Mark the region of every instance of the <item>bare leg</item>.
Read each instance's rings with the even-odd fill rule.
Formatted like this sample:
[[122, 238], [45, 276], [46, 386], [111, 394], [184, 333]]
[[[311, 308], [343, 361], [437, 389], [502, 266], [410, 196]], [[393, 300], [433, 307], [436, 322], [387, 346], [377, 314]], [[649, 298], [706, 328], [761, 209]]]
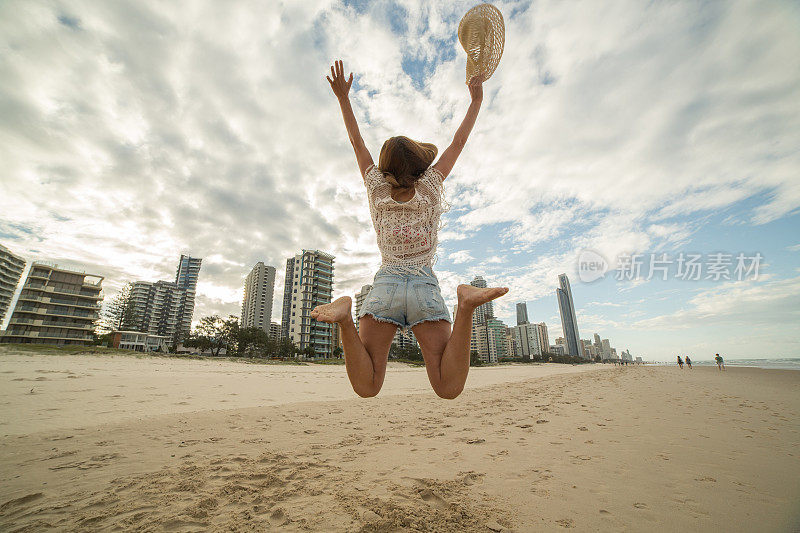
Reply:
[[411, 328], [420, 344], [425, 360], [429, 379], [434, 390], [441, 398], [452, 399], [456, 397], [463, 391], [469, 370], [472, 315], [478, 306], [508, 293], [508, 288], [479, 288], [468, 285], [459, 285], [457, 290], [458, 300], [458, 308], [451, 332], [449, 322], [443, 321], [422, 322]]
[[345, 363], [348, 377], [355, 392], [361, 397], [371, 397], [377, 395], [381, 388], [384, 380], [389, 349], [397, 327], [393, 324], [378, 321], [369, 316], [361, 317], [360, 322], [360, 335], [351, 317], [351, 298], [344, 296], [329, 304], [316, 307], [311, 313], [312, 318], [325, 322], [338, 324], [344, 347]]

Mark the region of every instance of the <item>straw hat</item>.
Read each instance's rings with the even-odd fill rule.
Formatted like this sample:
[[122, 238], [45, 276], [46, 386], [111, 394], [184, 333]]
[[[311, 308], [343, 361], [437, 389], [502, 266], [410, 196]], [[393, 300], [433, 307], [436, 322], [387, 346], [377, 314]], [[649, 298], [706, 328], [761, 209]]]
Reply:
[[473, 76], [483, 75], [485, 81], [491, 77], [498, 65], [503, 52], [505, 38], [504, 33], [504, 21], [501, 12], [491, 4], [485, 3], [476, 6], [468, 11], [459, 23], [458, 34], [459, 41], [467, 54], [466, 75], [467, 83]]

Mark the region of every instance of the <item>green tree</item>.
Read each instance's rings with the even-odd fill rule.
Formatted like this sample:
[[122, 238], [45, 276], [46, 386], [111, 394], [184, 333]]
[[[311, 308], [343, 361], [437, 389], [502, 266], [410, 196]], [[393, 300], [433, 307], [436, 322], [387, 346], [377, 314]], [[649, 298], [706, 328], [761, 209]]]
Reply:
[[104, 299], [100, 319], [97, 328], [98, 332], [102, 334], [117, 330], [127, 329], [138, 330], [138, 317], [135, 312], [132, 300], [132, 283], [126, 283], [117, 294], [112, 297]]
[[333, 356], [339, 358], [341, 358], [343, 354], [343, 351], [341, 347], [339, 346], [338, 346], [334, 348], [333, 352]]
[[477, 351], [473, 350], [470, 355], [470, 366], [481, 366], [483, 365], [483, 361], [481, 360]]
[[224, 347], [227, 353], [235, 352], [237, 349], [237, 342], [239, 334], [239, 322], [238, 317], [229, 316], [226, 320], [217, 315], [207, 316], [202, 318], [185, 345], [190, 346], [194, 346], [200, 348], [204, 351], [207, 349], [211, 350], [213, 356], [218, 356]]
[[309, 345], [300, 351], [306, 357], [312, 358], [316, 357], [316, 353], [313, 347]]
[[261, 356], [275, 352], [275, 343], [262, 328], [251, 327], [249, 328], [239, 328], [237, 332], [237, 354], [240, 356], [246, 355]]

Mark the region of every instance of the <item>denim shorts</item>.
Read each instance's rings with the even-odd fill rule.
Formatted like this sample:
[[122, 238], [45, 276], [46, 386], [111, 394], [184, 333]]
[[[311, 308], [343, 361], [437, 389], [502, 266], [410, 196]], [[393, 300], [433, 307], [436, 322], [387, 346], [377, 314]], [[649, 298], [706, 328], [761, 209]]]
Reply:
[[446, 305], [442, 296], [437, 278], [430, 267], [425, 266], [420, 269], [420, 275], [399, 271], [390, 267], [381, 267], [375, 275], [372, 288], [362, 306], [357, 318], [370, 315], [378, 321], [389, 322], [403, 328], [412, 327], [419, 323], [426, 321], [446, 320], [452, 322]]

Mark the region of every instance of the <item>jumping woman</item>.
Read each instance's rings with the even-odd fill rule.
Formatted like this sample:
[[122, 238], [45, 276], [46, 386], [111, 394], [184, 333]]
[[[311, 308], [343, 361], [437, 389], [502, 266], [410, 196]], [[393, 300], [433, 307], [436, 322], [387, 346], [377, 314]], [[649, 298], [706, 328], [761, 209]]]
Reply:
[[451, 143], [434, 165], [437, 148], [431, 144], [417, 142], [405, 137], [392, 137], [384, 143], [376, 166], [362, 138], [349, 99], [353, 73], [345, 78], [342, 61], [336, 61], [327, 80], [339, 102], [344, 121], [367, 192], [370, 210], [383, 263], [374, 277], [373, 286], [359, 313], [357, 330], [351, 316], [351, 297], [345, 296], [311, 311], [311, 315], [315, 320], [338, 324], [343, 344], [347, 374], [354, 390], [361, 397], [377, 396], [383, 384], [391, 342], [398, 327], [410, 327], [419, 343], [433, 390], [442, 398], [453, 399], [462, 392], [469, 372], [472, 314], [477, 307], [508, 292], [508, 288], [480, 288], [462, 284], [457, 287], [458, 308], [451, 332], [451, 319], [432, 266], [437, 245], [440, 216], [444, 212], [443, 183], [462, 151], [476, 120], [482, 101], [482, 79], [474, 76], [468, 84], [471, 101], [468, 110]]

